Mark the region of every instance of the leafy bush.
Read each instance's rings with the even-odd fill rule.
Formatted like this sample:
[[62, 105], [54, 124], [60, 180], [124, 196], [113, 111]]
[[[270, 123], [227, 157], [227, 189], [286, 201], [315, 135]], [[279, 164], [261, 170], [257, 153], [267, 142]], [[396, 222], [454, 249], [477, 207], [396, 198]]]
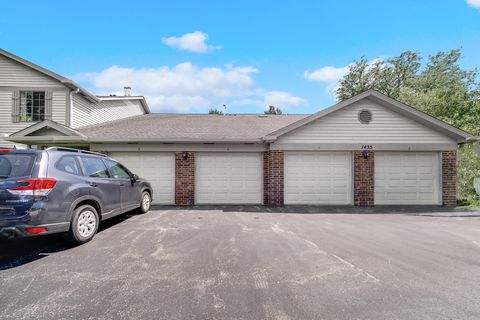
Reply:
[[[335, 92], [339, 100], [345, 100], [371, 88], [375, 89], [396, 99], [468, 132], [474, 135], [480, 135], [480, 84], [476, 70], [463, 70], [459, 62], [461, 58], [461, 49], [448, 52], [440, 52], [429, 57], [427, 63], [423, 64], [419, 53], [411, 51], [406, 51], [395, 57], [387, 59], [375, 59], [372, 63], [363, 57], [350, 65], [348, 73], [342, 78]], [[478, 198], [473, 183], [474, 177], [480, 177], [480, 156], [476, 154], [474, 148], [470, 143], [459, 148], [457, 156], [458, 166], [458, 182], [457, 195], [459, 199], [471, 200]]]

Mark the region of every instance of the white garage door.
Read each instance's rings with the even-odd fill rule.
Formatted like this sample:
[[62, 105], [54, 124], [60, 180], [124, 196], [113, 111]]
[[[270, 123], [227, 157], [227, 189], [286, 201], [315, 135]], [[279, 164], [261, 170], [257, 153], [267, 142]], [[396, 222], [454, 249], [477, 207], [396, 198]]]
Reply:
[[195, 178], [195, 201], [199, 204], [259, 204], [263, 203], [263, 159], [261, 153], [209, 153], [207, 154], [197, 154], [195, 160], [196, 165]]
[[421, 152], [375, 152], [375, 204], [396, 204], [400, 205], [419, 204], [440, 204], [440, 162], [439, 153]]
[[330, 204], [339, 205], [352, 203], [352, 165], [351, 154], [348, 152], [317, 152], [301, 153], [285, 153], [284, 174], [284, 200], [286, 204], [318, 204], [322, 205]]
[[175, 159], [174, 154], [170, 153], [154, 152], [111, 152], [110, 156], [126, 166], [129, 170], [150, 182], [153, 189], [153, 203], [160, 204], [174, 204], [175, 200], [174, 194], [175, 184]]

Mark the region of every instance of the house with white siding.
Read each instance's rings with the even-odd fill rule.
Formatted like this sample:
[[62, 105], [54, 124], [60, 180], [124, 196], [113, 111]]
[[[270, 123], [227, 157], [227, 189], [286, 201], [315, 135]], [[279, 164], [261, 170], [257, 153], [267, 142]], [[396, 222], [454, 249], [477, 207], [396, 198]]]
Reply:
[[143, 97], [95, 96], [72, 81], [5, 51], [0, 51], [0, 131], [3, 144], [14, 143], [42, 148], [49, 146], [80, 147], [107, 154], [123, 163], [133, 172], [152, 182], [154, 203], [183, 205], [206, 204], [311, 205], [348, 205], [363, 206], [386, 205], [442, 205], [451, 206], [456, 204], [456, 150], [460, 144], [478, 141], [477, 137], [375, 91], [370, 90], [311, 115], [267, 115], [237, 114], [219, 115], [197, 114], [151, 114]]
[[75, 128], [87, 125], [110, 121], [132, 116], [150, 113], [148, 106], [143, 97], [125, 96], [96, 96], [81, 87], [73, 81], [6, 51], [0, 48], [0, 146], [10, 146], [14, 144], [5, 138], [13, 133], [45, 120], [51, 121], [68, 127]]

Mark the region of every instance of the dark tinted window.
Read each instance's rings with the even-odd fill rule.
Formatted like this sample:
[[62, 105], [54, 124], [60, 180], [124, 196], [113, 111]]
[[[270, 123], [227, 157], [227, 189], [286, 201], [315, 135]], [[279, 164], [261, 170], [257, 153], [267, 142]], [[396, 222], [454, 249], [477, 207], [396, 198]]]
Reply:
[[130, 179], [130, 176], [126, 169], [120, 164], [116, 162], [111, 160], [105, 159], [107, 166], [114, 178], [121, 179]]
[[0, 155], [0, 178], [4, 179], [9, 178], [25, 177], [31, 175], [32, 169], [35, 159], [35, 155], [31, 154], [10, 154], [6, 153]]
[[45, 119], [45, 91], [20, 91], [20, 121], [24, 122], [41, 121]]
[[72, 156], [63, 156], [57, 163], [55, 167], [59, 170], [65, 172], [72, 174], [79, 175], [83, 175], [76, 157]]
[[81, 156], [82, 163], [83, 165], [87, 175], [90, 177], [107, 178], [109, 177], [108, 171], [104, 163], [100, 158], [89, 157], [85, 157]]

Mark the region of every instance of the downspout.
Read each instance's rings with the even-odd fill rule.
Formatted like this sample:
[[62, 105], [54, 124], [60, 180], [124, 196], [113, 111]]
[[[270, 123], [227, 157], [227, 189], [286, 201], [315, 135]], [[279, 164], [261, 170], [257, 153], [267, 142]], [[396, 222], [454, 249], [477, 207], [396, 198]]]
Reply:
[[75, 90], [71, 90], [69, 95], [70, 103], [69, 122], [69, 126], [72, 127], [73, 117], [73, 94], [76, 93], [76, 94], [80, 93], [80, 88], [76, 88]]

